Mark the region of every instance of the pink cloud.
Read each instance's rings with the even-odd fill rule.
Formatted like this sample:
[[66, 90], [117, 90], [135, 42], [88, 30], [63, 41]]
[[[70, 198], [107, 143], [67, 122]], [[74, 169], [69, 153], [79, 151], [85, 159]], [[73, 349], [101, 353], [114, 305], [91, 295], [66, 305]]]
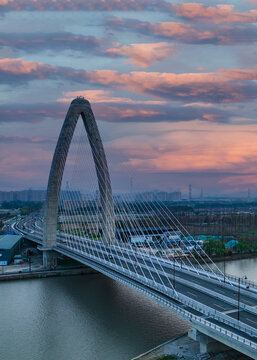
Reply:
[[253, 23], [257, 22], [257, 10], [251, 10], [243, 12], [234, 11], [234, 5], [221, 4], [214, 6], [207, 6], [201, 3], [183, 3], [181, 4], [173, 4], [172, 8], [176, 15], [181, 17], [195, 21], [213, 23]]
[[236, 175], [228, 176], [224, 178], [219, 181], [219, 184], [225, 184], [231, 186], [238, 186], [240, 187], [248, 185], [248, 186], [251, 185], [256, 186], [257, 180], [257, 174], [251, 175], [243, 174], [241, 175]]
[[1, 175], [4, 178], [10, 178], [18, 180], [22, 182], [29, 181], [38, 180], [39, 178], [43, 178], [46, 184], [47, 177], [46, 168], [48, 172], [52, 156], [52, 149], [51, 151], [40, 148], [37, 148], [34, 144], [30, 146], [20, 146], [16, 143], [7, 149], [5, 143], [1, 148], [1, 155], [0, 159]]
[[244, 174], [251, 172], [256, 172], [257, 141], [256, 126], [236, 126], [208, 123], [208, 125], [196, 121], [190, 126], [184, 127], [177, 124], [171, 124], [170, 129], [155, 131], [153, 136], [138, 135], [126, 137], [113, 141], [112, 146], [118, 152], [127, 154], [128, 158], [122, 165], [133, 169], [138, 172], [162, 172], [175, 171], [188, 172], [192, 171], [237, 172]]
[[134, 88], [142, 87], [152, 89], [159, 83], [168, 86], [176, 86], [191, 83], [201, 83], [226, 82], [232, 80], [257, 80], [257, 69], [221, 69], [214, 73], [183, 73], [179, 74], [173, 73], [147, 72], [141, 72], [119, 73], [115, 70], [98, 70], [88, 73], [90, 80], [102, 83], [103, 84], [109, 84], [114, 83], [128, 85]]
[[10, 84], [12, 81], [16, 86], [19, 81], [24, 82], [35, 79], [64, 79], [79, 83], [84, 83], [88, 82], [115, 88], [119, 88], [170, 100], [177, 100], [197, 102], [220, 102], [224, 103], [235, 102], [244, 102], [256, 98], [257, 88], [255, 81], [257, 78], [257, 68], [247, 69], [221, 69], [216, 72], [186, 73], [177, 74], [173, 73], [148, 72], [142, 71], [123, 73], [119, 73], [114, 70], [100, 70], [92, 71], [75, 69], [67, 67], [60, 67], [19, 59], [0, 59], [0, 69], [2, 81]]
[[122, 31], [128, 29], [137, 33], [156, 35], [156, 37], [169, 38], [179, 42], [194, 44], [210, 44], [229, 45], [241, 43], [250, 43], [256, 41], [256, 31], [255, 27], [238, 25], [229, 26], [228, 24], [218, 26], [210, 25], [204, 27], [194, 26], [190, 24], [186, 24], [181, 22], [160, 22], [156, 23], [148, 21], [143, 21], [132, 19], [126, 19], [113, 17], [107, 21], [110, 28]]
[[[27, 61], [25, 61], [19, 58], [3, 58], [5, 59], [0, 59], [0, 70], [4, 72], [15, 74], [22, 74], [39, 73], [40, 70], [52, 70], [55, 68], [53, 67], [45, 64], [41, 62]], [[43, 73], [41, 73], [42, 75], [43, 77]]]
[[175, 35], [185, 35], [192, 31], [193, 31], [193, 29], [191, 25], [175, 22], [161, 22], [159, 23], [151, 23], [150, 22], [149, 27], [155, 35], [163, 35], [169, 37], [171, 37]]
[[145, 118], [165, 114], [165, 112], [151, 110], [145, 109], [141, 109], [123, 108], [119, 108], [111, 107], [110, 110], [113, 114], [114, 116], [118, 116], [120, 119], [127, 118], [134, 118], [141, 117]]
[[69, 103], [73, 98], [78, 96], [82, 96], [89, 100], [92, 103], [110, 103], [127, 104], [140, 105], [138, 104], [153, 105], [163, 105], [167, 103], [166, 101], [154, 100], [136, 100], [128, 98], [122, 97], [114, 97], [111, 91], [101, 90], [83, 90], [81, 91], [77, 91], [65, 92], [64, 94], [66, 98], [59, 99], [56, 101], [61, 102], [67, 102]]
[[170, 58], [173, 54], [172, 45], [166, 42], [162, 42], [158, 43], [151, 43], [131, 44], [127, 46], [121, 46], [113, 48], [106, 50], [106, 54], [112, 57], [121, 56], [127, 56], [132, 59], [126, 61], [134, 66], [139, 66], [145, 68], [153, 64], [166, 58]]
[[214, 106], [212, 103], [211, 103], [196, 102], [192, 103], [188, 103], [183, 105], [185, 107], [197, 107], [206, 108], [210, 108]]
[[[151, 94], [156, 96], [176, 99], [180, 98], [181, 100], [189, 98], [196, 99], [199, 101], [209, 101], [212, 97], [212, 102], [238, 102], [245, 101], [251, 96], [247, 91], [243, 89], [244, 85], [239, 81], [249, 81], [257, 79], [257, 69], [237, 69], [227, 70], [221, 69], [214, 73], [184, 73], [180, 74], [170, 73], [148, 72], [133, 72], [120, 74], [113, 70], [101, 70], [92, 72], [87, 76], [91, 82], [109, 86], [126, 88], [132, 91]], [[251, 97], [256, 97], [256, 90]], [[236, 84], [234, 81], [238, 81]]]

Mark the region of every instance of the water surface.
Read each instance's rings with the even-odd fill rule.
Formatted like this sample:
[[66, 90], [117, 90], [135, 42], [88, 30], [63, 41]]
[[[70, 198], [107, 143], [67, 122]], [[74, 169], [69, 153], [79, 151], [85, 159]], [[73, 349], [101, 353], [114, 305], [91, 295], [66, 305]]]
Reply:
[[[1, 322], [0, 333], [0, 360], [124, 360], [128, 360], [167, 340], [180, 335], [189, 330], [190, 324], [181, 319], [175, 314], [139, 293], [102, 275], [86, 275], [79, 276], [0, 282], [0, 318]], [[257, 281], [257, 258], [247, 259], [226, 262], [226, 272], [239, 276], [247, 275], [248, 279]], [[223, 271], [223, 262], [217, 264]]]
[[1, 321], [0, 334], [0, 360], [127, 360], [173, 337], [181, 334], [189, 329], [190, 324], [182, 320], [175, 314], [131, 289], [102, 275], [87, 275], [81, 276], [12, 281], [0, 283], [0, 317]]

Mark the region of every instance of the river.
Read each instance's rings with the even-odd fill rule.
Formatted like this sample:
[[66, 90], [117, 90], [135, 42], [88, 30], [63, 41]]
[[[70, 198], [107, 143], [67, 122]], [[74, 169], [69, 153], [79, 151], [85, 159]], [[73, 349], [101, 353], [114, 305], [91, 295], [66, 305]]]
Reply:
[[[190, 328], [190, 324], [181, 319], [175, 314], [137, 292], [102, 275], [83, 275], [85, 276], [52, 278], [4, 282], [0, 283], [0, 319], [1, 323], [0, 332], [0, 360], [128, 360], [173, 337], [179, 336]], [[252, 280], [256, 280], [257, 264], [257, 259], [231, 261], [226, 263], [226, 272], [237, 275], [245, 275]], [[218, 265], [222, 268], [223, 264]]]

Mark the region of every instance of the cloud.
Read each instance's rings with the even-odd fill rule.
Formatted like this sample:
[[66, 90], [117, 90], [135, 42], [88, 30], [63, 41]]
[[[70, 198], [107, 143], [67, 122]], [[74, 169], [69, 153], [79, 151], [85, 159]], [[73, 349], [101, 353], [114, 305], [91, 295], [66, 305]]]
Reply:
[[[10, 104], [0, 105], [0, 123], [8, 122], [8, 123], [12, 122], [23, 123], [38, 123], [48, 118], [64, 118], [65, 114], [65, 106], [61, 104], [55, 103], [42, 104], [38, 103], [28, 104], [19, 104]], [[16, 137], [7, 137], [6, 141], [11, 139]]]
[[218, 103], [245, 102], [255, 99], [257, 94], [257, 86], [255, 81], [257, 78], [257, 68], [249, 69], [221, 69], [214, 73], [180, 73], [182, 74], [171, 73], [149, 72], [141, 71], [125, 73], [119, 73], [114, 70], [101, 70], [91, 71], [78, 69], [74, 69], [70, 67], [60, 67], [52, 66], [39, 62], [25, 61], [21, 59], [0, 59], [0, 75], [3, 83], [15, 85], [33, 80], [58, 79], [70, 81], [77, 83], [88, 83], [100, 85], [110, 88], [119, 88], [164, 99], [196, 102]]
[[56, 144], [56, 139], [44, 137], [34, 137], [16, 136], [1, 136], [0, 134], [0, 143], [3, 144], [3, 143], [6, 144]]
[[139, 105], [130, 106], [124, 105], [108, 106], [98, 104], [100, 105], [94, 107], [94, 110], [96, 118], [103, 121], [114, 122], [132, 122], [137, 123], [152, 122], [156, 123], [161, 122], [187, 122], [196, 119], [209, 122], [228, 122], [231, 115], [230, 113], [222, 111], [218, 109], [207, 110], [203, 108], [194, 108], [192, 107], [184, 108], [173, 106], [158, 106], [149, 105], [146, 107]]
[[122, 154], [126, 154], [128, 159], [122, 164], [124, 168], [129, 168], [137, 172], [149, 173], [160, 172], [197, 172], [201, 173], [205, 171], [211, 172], [237, 173], [248, 174], [256, 171], [257, 139], [256, 126], [236, 126], [224, 124], [208, 124], [208, 129], [204, 123], [196, 121], [190, 124], [194, 131], [189, 128], [172, 129], [150, 136], [141, 135], [125, 136], [112, 142], [113, 149]]
[[56, 72], [56, 67], [48, 65], [41, 62], [25, 61], [19, 58], [5, 58], [0, 60], [0, 71], [1, 83], [11, 84], [12, 83], [24, 83], [33, 80], [38, 79], [42, 80], [51, 77], [53, 77]]
[[173, 10], [177, 16], [188, 20], [192, 20], [195, 22], [220, 23], [257, 23], [257, 10], [251, 10], [243, 12], [234, 11], [234, 5], [221, 4], [214, 6], [207, 6], [201, 3], [183, 3], [181, 4], [173, 4], [172, 7]]
[[[193, 107], [187, 106], [186, 108], [173, 106], [165, 102], [143, 101], [129, 101], [127, 99], [122, 103], [122, 99], [109, 97], [103, 92], [98, 93], [94, 90], [83, 93], [89, 95], [96, 92], [95, 98], [96, 102], [93, 101], [93, 110], [95, 115], [98, 120], [109, 122], [172, 122], [190, 121], [197, 119], [204, 121], [217, 122], [228, 122], [230, 118], [233, 114], [229, 112], [223, 111], [217, 108], [207, 109], [204, 107]], [[66, 113], [68, 109], [69, 103], [73, 99], [70, 98], [59, 101], [50, 103], [26, 104], [20, 104], [0, 105], [0, 122], [33, 123], [38, 123], [48, 119], [64, 119]], [[8, 142], [15, 141], [16, 137], [2, 137], [3, 141]], [[27, 141], [41, 142], [46, 141], [46, 139], [36, 137]], [[22, 141], [20, 137], [16, 140]], [[27, 137], [22, 140], [26, 141]], [[77, 92], [80, 94], [84, 92]]]
[[58, 51], [59, 50], [70, 50], [68, 49], [79, 51], [92, 50], [98, 48], [100, 43], [100, 39], [94, 36], [89, 36], [77, 35], [67, 32], [44, 33], [40, 32], [33, 32], [29, 33], [0, 33], [0, 47], [6, 46], [16, 50], [21, 50], [29, 52], [36, 52], [46, 50]]
[[159, 43], [151, 43], [131, 44], [127, 46], [121, 46], [113, 48], [107, 49], [105, 53], [106, 54], [111, 57], [124, 56], [132, 58], [126, 62], [129, 63], [136, 67], [137, 66], [144, 68], [170, 57], [173, 55], [173, 49], [172, 45], [166, 42], [161, 42]]
[[79, 91], [75, 91], [65, 92], [64, 94], [65, 98], [58, 99], [57, 101], [60, 102], [70, 103], [75, 97], [82, 96], [89, 100], [91, 104], [92, 103], [109, 103], [132, 104], [137, 105], [135, 104], [150, 105], [163, 105], [167, 103], [167, 101], [155, 100], [136, 100], [128, 98], [122, 97], [115, 97], [111, 91], [101, 90], [83, 90]]
[[162, 22], [156, 23], [132, 19], [128, 19], [113, 17], [107, 20], [107, 25], [112, 29], [122, 31], [130, 30], [137, 33], [141, 33], [145, 35], [155, 36], [159, 38], [176, 40], [175, 41], [188, 44], [203, 44], [224, 45], [228, 45], [244, 43], [251, 43], [257, 41], [257, 30], [255, 26], [247, 25], [249, 26], [237, 25], [231, 26], [227, 25], [217, 26], [213, 25], [197, 26], [180, 22]]
[[49, 173], [53, 150], [53, 145], [50, 150], [37, 147], [35, 144], [29, 144], [21, 147], [19, 143], [14, 143], [8, 148], [4, 142], [2, 146], [0, 142], [1, 153], [0, 158], [1, 175], [0, 186], [3, 187], [11, 187], [13, 188], [17, 186], [28, 187], [28, 184], [33, 185], [38, 187], [42, 186], [46, 186], [47, 177]]
[[152, 11], [156, 9], [165, 9], [170, 8], [170, 4], [163, 0], [85, 0], [39, 0], [20, 0], [16, 1], [12, 0], [0, 0], [0, 9], [3, 11], [72, 11], [133, 11], [137, 11], [148, 10]]
[[101, 39], [94, 36], [89, 36], [79, 35], [68, 32], [44, 33], [34, 32], [32, 33], [0, 33], [0, 47], [9, 47], [17, 51], [23, 51], [33, 53], [37, 53], [41, 51], [49, 50], [54, 52], [68, 50], [85, 52], [86, 50], [93, 52], [91, 54], [105, 56], [113, 58], [122, 56], [131, 58], [126, 61], [134, 66], [145, 68], [173, 55], [173, 46], [167, 42], [153, 43], [131, 44], [126, 46], [122, 46], [119, 44], [114, 47], [108, 49], [104, 49], [104, 41]]
[[119, 74], [117, 71], [105, 70], [96, 71], [86, 74], [90, 82], [112, 87], [124, 88], [141, 93], [147, 94], [166, 99], [174, 100], [191, 101], [218, 102], [222, 103], [237, 102], [243, 102], [255, 99], [257, 94], [257, 87], [254, 81], [257, 77], [257, 69], [246, 69], [222, 70], [222, 69], [214, 73], [185, 73], [181, 74], [152, 72], [134, 72]]

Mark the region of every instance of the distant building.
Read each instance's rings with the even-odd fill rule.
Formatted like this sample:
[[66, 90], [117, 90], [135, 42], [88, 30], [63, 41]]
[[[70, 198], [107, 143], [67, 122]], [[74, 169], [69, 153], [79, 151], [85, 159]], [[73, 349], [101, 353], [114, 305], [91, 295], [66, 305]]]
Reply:
[[157, 202], [176, 201], [181, 201], [181, 192], [179, 191], [175, 192], [171, 192], [171, 193], [163, 191], [158, 191], [160, 192], [147, 192], [139, 193], [135, 194], [135, 200], [139, 202], [151, 202], [155, 201]]
[[170, 200], [173, 201], [181, 201], [182, 196], [180, 191], [176, 191], [178, 192], [174, 192], [170, 193]]
[[154, 192], [142, 192], [144, 193], [140, 193], [136, 194], [135, 199], [136, 201], [141, 202], [150, 202], [154, 201]]
[[44, 190], [37, 190], [27, 189], [29, 190], [15, 191], [0, 191], [0, 202], [22, 201], [25, 202], [33, 201], [37, 202], [44, 201], [46, 196], [46, 191]]
[[161, 201], [159, 202], [168, 201], [169, 193], [167, 192], [159, 192], [155, 194], [154, 199], [156, 201]]

